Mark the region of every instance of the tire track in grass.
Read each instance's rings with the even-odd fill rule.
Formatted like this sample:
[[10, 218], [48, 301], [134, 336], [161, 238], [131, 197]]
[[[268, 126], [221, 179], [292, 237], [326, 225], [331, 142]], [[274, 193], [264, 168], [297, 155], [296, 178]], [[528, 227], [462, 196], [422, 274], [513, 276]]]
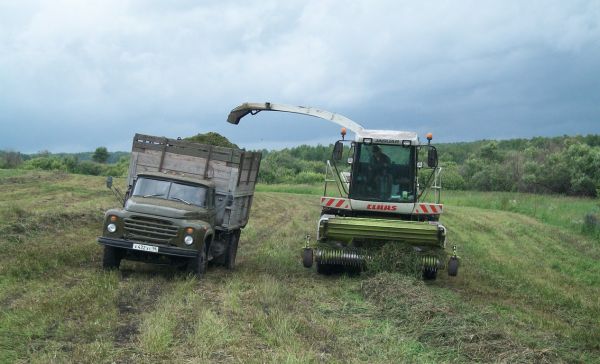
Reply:
[[173, 285], [181, 276], [171, 271], [154, 266], [144, 267], [142, 263], [126, 262], [120, 271], [114, 273], [119, 275], [115, 304], [117, 313], [115, 320], [117, 321], [116, 327], [113, 333], [113, 343], [120, 353], [119, 357], [122, 362], [130, 362], [140, 355], [139, 342], [141, 330], [140, 326], [144, 316], [152, 312], [157, 306], [159, 301], [173, 291]]

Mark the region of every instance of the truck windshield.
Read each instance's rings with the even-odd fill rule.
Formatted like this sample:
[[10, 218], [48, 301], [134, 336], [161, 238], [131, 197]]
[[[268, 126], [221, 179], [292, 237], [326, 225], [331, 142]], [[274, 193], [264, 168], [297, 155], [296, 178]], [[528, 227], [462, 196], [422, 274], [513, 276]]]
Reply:
[[202, 207], [206, 207], [206, 187], [194, 185], [189, 185], [181, 183], [163, 180], [159, 180], [141, 177], [137, 180], [133, 193], [133, 196], [151, 197], [173, 200], [190, 205], [194, 205]]
[[360, 200], [388, 202], [415, 202], [415, 148], [396, 145], [357, 144], [350, 189], [350, 198]]

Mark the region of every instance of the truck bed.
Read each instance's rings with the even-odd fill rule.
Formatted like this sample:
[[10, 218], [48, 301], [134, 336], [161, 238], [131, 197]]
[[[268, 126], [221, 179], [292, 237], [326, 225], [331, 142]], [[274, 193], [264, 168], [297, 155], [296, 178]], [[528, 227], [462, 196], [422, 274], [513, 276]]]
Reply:
[[137, 175], [146, 172], [159, 172], [212, 181], [215, 185], [217, 196], [217, 228], [228, 230], [244, 227], [247, 223], [261, 160], [261, 153], [204, 144], [182, 140], [140, 134], [136, 134], [133, 140], [131, 158], [128, 177], [128, 186], [132, 186]]

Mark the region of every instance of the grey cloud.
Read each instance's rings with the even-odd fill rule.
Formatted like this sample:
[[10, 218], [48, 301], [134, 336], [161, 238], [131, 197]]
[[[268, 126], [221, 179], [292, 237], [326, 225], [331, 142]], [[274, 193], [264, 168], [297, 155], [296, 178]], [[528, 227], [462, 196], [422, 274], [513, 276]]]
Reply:
[[319, 142], [337, 137], [337, 127], [312, 120], [306, 121], [287, 115], [261, 116], [235, 127], [223, 123], [229, 109], [244, 101], [270, 101], [309, 105], [340, 112], [372, 128], [397, 128], [436, 132], [445, 141], [600, 132], [599, 87], [600, 65], [600, 5], [596, 1], [560, 2], [417, 2], [403, 1], [352, 3], [337, 1], [244, 2], [80, 1], [60, 0], [0, 4], [0, 147], [32, 152], [43, 149], [54, 151], [90, 150], [101, 144], [125, 150], [135, 131], [180, 137], [212, 130], [223, 133], [241, 145], [270, 148], [297, 142]]

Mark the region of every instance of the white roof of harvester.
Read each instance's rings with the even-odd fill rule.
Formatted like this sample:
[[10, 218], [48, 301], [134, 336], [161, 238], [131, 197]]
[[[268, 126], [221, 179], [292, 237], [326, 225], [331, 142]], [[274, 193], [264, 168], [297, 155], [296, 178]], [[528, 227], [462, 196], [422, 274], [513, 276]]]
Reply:
[[403, 140], [410, 140], [412, 145], [419, 145], [418, 134], [414, 132], [399, 131], [389, 130], [373, 130], [363, 129], [355, 131], [355, 142], [363, 142], [365, 138], [368, 139], [372, 139], [371, 143], [378, 144], [401, 144]]

